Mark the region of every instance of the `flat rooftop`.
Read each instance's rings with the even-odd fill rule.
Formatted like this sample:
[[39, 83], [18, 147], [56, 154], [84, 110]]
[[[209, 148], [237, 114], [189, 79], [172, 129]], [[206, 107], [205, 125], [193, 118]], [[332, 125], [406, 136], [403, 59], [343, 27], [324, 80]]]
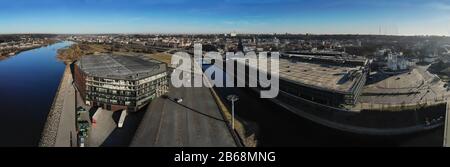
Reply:
[[[341, 93], [351, 93], [354, 86], [362, 77], [362, 73], [361, 66], [350, 67], [346, 66], [331, 65], [325, 64], [304, 62], [288, 59], [280, 58], [279, 61], [280, 79], [287, 80], [297, 84], [315, 88], [323, 90], [336, 92]], [[264, 64], [260, 64], [259, 69], [266, 67]]]
[[[292, 62], [286, 59], [280, 59], [280, 65], [279, 63], [280, 73], [280, 77], [294, 82], [300, 84], [312, 87], [316, 87], [320, 89], [324, 89], [332, 91], [343, 92], [350, 92], [353, 87], [361, 77], [361, 71], [358, 66], [353, 68], [341, 66], [335, 66], [322, 64], [318, 64], [302, 62]], [[353, 71], [354, 73], [353, 78], [351, 75]]]
[[367, 59], [363, 57], [359, 56], [348, 55], [344, 54], [322, 53], [318, 52], [319, 53], [309, 54], [282, 54], [282, 56], [294, 58], [313, 59], [317, 60], [321, 60], [334, 61], [338, 62], [345, 61], [359, 62], [364, 63]]
[[166, 64], [152, 59], [139, 56], [133, 57], [135, 56], [109, 55], [86, 55], [88, 56], [83, 56], [80, 60], [76, 62], [79, 68], [87, 74], [91, 76], [106, 78], [117, 79], [132, 80], [136, 80], [149, 77], [166, 71]]

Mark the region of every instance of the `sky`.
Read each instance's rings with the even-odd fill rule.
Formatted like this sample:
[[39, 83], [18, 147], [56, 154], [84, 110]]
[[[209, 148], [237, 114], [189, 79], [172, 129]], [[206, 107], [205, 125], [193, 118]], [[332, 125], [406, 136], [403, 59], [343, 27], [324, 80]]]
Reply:
[[371, 34], [394, 35], [450, 35], [450, 0], [0, 0], [0, 34], [17, 33], [77, 33], [81, 34], [100, 33], [228, 33], [232, 32], [243, 33], [291, 33], [332, 34]]

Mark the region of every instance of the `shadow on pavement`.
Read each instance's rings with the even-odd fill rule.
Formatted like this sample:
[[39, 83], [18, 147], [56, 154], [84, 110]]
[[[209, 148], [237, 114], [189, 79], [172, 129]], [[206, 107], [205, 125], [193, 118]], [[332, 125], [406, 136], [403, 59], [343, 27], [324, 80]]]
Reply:
[[226, 122], [225, 120], [211, 116], [207, 114], [201, 112], [191, 108], [187, 106], [177, 102], [174, 100], [170, 98], [165, 98], [168, 100], [172, 101], [172, 102], [181, 106], [194, 112], [199, 114], [210, 118], [218, 121], [225, 122]]

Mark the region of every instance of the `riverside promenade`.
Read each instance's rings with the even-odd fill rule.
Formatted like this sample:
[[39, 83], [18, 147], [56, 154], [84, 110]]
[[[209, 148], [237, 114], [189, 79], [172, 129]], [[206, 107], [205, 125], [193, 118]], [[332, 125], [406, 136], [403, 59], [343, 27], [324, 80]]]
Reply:
[[39, 145], [41, 147], [77, 147], [76, 127], [75, 120], [76, 116], [75, 107], [75, 90], [72, 84], [73, 83], [73, 79], [70, 67], [71, 66], [67, 64], [62, 78], [57, 92], [55, 96], [53, 104], [48, 115], [46, 123], [44, 127]]
[[450, 102], [447, 103], [446, 114], [446, 118], [444, 128], [445, 128], [444, 135], [444, 142], [443, 146], [446, 147], [450, 147], [450, 119], [449, 108], [450, 110]]

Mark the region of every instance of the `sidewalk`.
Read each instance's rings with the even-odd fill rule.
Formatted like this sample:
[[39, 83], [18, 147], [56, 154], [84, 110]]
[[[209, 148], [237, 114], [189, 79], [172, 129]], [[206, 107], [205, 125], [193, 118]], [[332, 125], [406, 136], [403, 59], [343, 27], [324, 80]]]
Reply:
[[72, 142], [76, 143], [75, 112], [75, 91], [72, 85], [72, 76], [70, 68], [70, 65], [66, 65], [66, 67], [53, 103], [51, 110], [48, 115], [46, 123], [44, 128], [39, 146], [44, 147], [71, 147], [71, 142], [70, 138], [72, 135]]

